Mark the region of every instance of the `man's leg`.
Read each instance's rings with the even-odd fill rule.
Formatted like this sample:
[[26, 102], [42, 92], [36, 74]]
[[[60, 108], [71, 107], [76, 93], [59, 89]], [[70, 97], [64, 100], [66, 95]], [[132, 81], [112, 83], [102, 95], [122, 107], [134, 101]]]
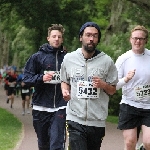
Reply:
[[98, 127], [89, 126], [85, 127], [87, 128], [87, 150], [93, 150], [91, 149], [96, 150], [100, 150], [101, 144], [103, 139], [105, 135], [105, 127]]
[[141, 121], [142, 117], [140, 116], [141, 114], [139, 109], [134, 107], [127, 104], [121, 104], [120, 107], [119, 118], [118, 129], [122, 130], [123, 131], [124, 143], [124, 149], [127, 150], [135, 150], [136, 145], [137, 141], [137, 126], [138, 128], [141, 124]]
[[143, 146], [146, 150], [150, 150], [150, 127], [148, 127], [144, 125], [142, 125], [143, 139]]
[[84, 126], [80, 124], [76, 123], [78, 122], [68, 121], [68, 125], [69, 139], [69, 148], [72, 150], [87, 150], [87, 140], [86, 136], [87, 138], [86, 131], [86, 126]]
[[38, 140], [38, 144], [39, 150], [50, 150], [49, 146], [50, 144], [50, 143], [49, 140], [50, 142], [49, 131], [48, 133], [50, 126], [50, 118], [49, 120], [50, 116], [51, 118], [50, 113], [42, 111], [33, 110], [32, 112], [33, 118], [33, 124], [35, 131], [37, 135]]
[[135, 150], [137, 139], [137, 128], [133, 128], [135, 129], [129, 129], [123, 130], [124, 144], [124, 149], [127, 150]]
[[50, 135], [50, 150], [63, 150], [65, 149], [66, 133], [66, 109], [61, 109], [57, 111], [57, 113], [56, 111], [54, 116], [51, 120], [51, 124]]

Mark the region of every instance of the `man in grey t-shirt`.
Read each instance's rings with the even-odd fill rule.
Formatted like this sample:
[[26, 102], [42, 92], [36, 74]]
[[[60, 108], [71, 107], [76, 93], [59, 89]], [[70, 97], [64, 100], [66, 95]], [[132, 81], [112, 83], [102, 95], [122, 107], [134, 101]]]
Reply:
[[109, 95], [113, 95], [116, 91], [116, 85], [118, 81], [117, 74], [117, 70], [111, 58], [103, 52], [95, 49], [100, 41], [101, 35], [100, 27], [96, 23], [92, 22], [86, 22], [81, 28], [79, 33], [79, 37], [82, 44], [82, 48], [78, 48], [76, 51], [66, 54], [66, 55], [61, 66], [61, 87], [64, 99], [68, 101], [67, 106], [67, 119], [69, 135], [69, 145], [72, 150], [100, 150], [102, 140], [105, 135], [105, 121], [107, 117], [108, 113], [108, 107]]

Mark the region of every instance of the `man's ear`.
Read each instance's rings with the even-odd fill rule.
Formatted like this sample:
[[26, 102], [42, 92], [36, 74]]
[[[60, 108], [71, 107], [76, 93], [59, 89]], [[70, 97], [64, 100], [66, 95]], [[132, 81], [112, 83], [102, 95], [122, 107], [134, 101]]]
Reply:
[[80, 34], [80, 42], [82, 42], [82, 36]]
[[147, 44], [148, 40], [147, 38], [145, 43]]
[[47, 41], [49, 41], [49, 37], [47, 37]]

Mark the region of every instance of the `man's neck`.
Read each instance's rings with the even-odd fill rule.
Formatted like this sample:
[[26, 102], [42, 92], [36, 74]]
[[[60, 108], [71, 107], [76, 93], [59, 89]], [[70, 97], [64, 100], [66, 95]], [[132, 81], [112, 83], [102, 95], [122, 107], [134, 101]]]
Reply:
[[92, 53], [88, 53], [88, 52], [82, 49], [82, 53], [85, 59], [89, 59], [92, 58], [92, 57], [95, 52], [94, 50]]

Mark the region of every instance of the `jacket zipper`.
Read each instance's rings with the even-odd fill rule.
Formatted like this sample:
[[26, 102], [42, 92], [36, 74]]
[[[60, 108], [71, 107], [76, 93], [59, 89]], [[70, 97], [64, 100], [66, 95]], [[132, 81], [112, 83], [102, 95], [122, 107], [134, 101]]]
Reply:
[[[86, 72], [85, 71], [85, 76], [86, 82], [88, 80], [87, 77], [87, 60], [85, 64], [86, 64], [85, 70]], [[88, 98], [84, 98], [86, 99], [86, 111], [85, 122], [87, 119], [87, 108], [88, 102]]]
[[[58, 56], [57, 58], [58, 54], [58, 50], [56, 53], [56, 65], [55, 63], [56, 67], [56, 71], [58, 71]], [[54, 108], [56, 108], [55, 101], [56, 103], [56, 90], [57, 84], [55, 84], [55, 88], [54, 101]]]

